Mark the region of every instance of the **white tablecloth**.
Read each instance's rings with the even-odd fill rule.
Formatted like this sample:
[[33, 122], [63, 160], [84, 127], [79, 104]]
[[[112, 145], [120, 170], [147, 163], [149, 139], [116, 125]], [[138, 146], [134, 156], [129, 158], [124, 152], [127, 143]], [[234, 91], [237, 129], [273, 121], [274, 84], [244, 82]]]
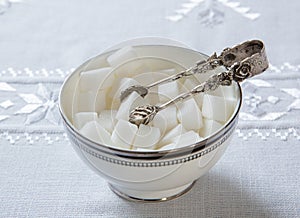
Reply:
[[[112, 1], [82, 0], [71, 1], [63, 0], [44, 1], [32, 0], [0, 0], [0, 217], [199, 217], [300, 217], [300, 50], [299, 1], [278, 1], [190, 0], [142, 1], [134, 0]], [[248, 39], [259, 38], [265, 42], [271, 65], [267, 72], [243, 84], [244, 100], [239, 124], [231, 144], [223, 157], [213, 169], [199, 180], [191, 191], [179, 198], [165, 203], [147, 204], [139, 204], [125, 201], [112, 193], [104, 180], [85, 166], [72, 149], [62, 128], [57, 109], [57, 97], [59, 89], [66, 75], [85, 60], [101, 52], [106, 48], [123, 40], [143, 36], [155, 36], [172, 38], [208, 54]]]

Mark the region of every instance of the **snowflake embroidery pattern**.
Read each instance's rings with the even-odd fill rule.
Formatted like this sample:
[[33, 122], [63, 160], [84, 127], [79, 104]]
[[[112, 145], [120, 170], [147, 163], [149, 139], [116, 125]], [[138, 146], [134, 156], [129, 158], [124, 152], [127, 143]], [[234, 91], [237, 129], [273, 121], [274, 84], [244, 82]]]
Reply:
[[[243, 111], [240, 114], [240, 120], [263, 121], [271, 121], [280, 119], [284, 117], [289, 111], [294, 110], [300, 110], [300, 90], [297, 88], [279, 88], [264, 80], [260, 79], [253, 79], [244, 83], [243, 86], [244, 93], [248, 93], [244, 97]], [[276, 103], [283, 101], [282, 100], [286, 101], [281, 107], [282, 108], [276, 110]], [[288, 94], [292, 98], [282, 97], [282, 93]], [[267, 89], [275, 90], [272, 92], [267, 92], [270, 94], [266, 94]], [[275, 108], [273, 110], [269, 108]], [[286, 107], [284, 108], [282, 106]]]
[[29, 125], [45, 119], [54, 124], [59, 124], [60, 122], [60, 118], [57, 109], [58, 92], [54, 91], [49, 91], [43, 84], [39, 83], [37, 89], [35, 93], [20, 93], [19, 95], [26, 103], [27, 104], [15, 113], [16, 114], [23, 114], [27, 115], [25, 123], [25, 125]]
[[[0, 92], [9, 93], [15, 93], [16, 91], [16, 89], [8, 84], [9, 83], [4, 82], [0, 82]], [[6, 101], [1, 101], [0, 104], [0, 108], [7, 109], [14, 105], [14, 103], [10, 100], [4, 100]], [[11, 117], [9, 116], [11, 115], [6, 114], [6, 112], [4, 112], [5, 114], [0, 113], [0, 122], [5, 120]]]
[[240, 2], [234, 2], [226, 0], [189, 0], [191, 1], [181, 4], [181, 9], [175, 10], [174, 14], [165, 18], [173, 22], [177, 22], [181, 20], [187, 16], [191, 12], [196, 8], [200, 8], [198, 13], [199, 19], [201, 23], [207, 26], [214, 26], [223, 23], [225, 14], [219, 7], [222, 6], [229, 8], [239, 14], [248, 19], [253, 20], [257, 19], [260, 15], [259, 13], [251, 12], [251, 9], [248, 7], [241, 6]]

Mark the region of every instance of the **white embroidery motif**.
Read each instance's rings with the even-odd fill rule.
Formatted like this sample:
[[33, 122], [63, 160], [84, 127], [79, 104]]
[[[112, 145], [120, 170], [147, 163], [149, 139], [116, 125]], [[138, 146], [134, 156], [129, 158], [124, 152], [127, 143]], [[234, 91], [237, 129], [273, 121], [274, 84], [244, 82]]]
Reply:
[[[58, 107], [57, 103], [58, 99], [58, 94], [61, 83], [56, 84], [54, 89], [48, 89], [46, 85], [42, 83], [38, 83], [33, 85], [31, 83], [27, 84], [20, 85], [15, 88], [6, 82], [1, 82], [0, 85], [0, 109], [2, 108], [2, 111], [0, 110], [0, 122], [7, 120], [11, 120], [12, 123], [18, 123], [22, 125], [28, 125], [36, 123], [40, 121], [47, 121], [54, 125], [58, 125], [60, 122], [60, 117], [58, 113]], [[25, 118], [24, 122], [19, 120], [22, 118]]]
[[9, 91], [12, 92], [17, 90], [8, 84], [4, 82], [0, 82], [0, 91]]
[[14, 103], [9, 100], [5, 100], [7, 101], [2, 101], [4, 102], [0, 103], [0, 107], [4, 108], [5, 109], [6, 109], [14, 105]]
[[249, 7], [241, 6], [240, 2], [224, 0], [191, 0], [188, 2], [182, 3], [180, 8], [176, 10], [174, 14], [166, 17], [167, 20], [174, 22], [178, 22], [184, 18], [190, 13], [197, 8], [199, 8], [198, 15], [201, 23], [207, 26], [212, 26], [223, 23], [224, 18], [226, 14], [220, 8], [220, 6], [226, 7], [231, 9], [237, 13], [248, 19], [253, 20], [257, 19], [260, 15], [259, 13], [251, 12], [251, 9]]
[[47, 120], [55, 124], [59, 123], [60, 119], [57, 113], [57, 106], [58, 92], [49, 91], [43, 84], [39, 83], [38, 86], [37, 90], [35, 94], [26, 94], [22, 93], [18, 95], [27, 103], [27, 104], [20, 109], [14, 114], [26, 114], [27, 116], [25, 123], [25, 125], [28, 125], [39, 121], [45, 118]]
[[[60, 118], [57, 105], [58, 97], [58, 93], [65, 76], [73, 70], [63, 70], [59, 69], [49, 70], [46, 69], [34, 70], [27, 68], [20, 70], [10, 68], [0, 71], [1, 80], [0, 85], [0, 128], [1, 132], [0, 137], [7, 139], [12, 144], [23, 138], [31, 145], [36, 141], [44, 140], [50, 144], [55, 141], [58, 134], [63, 134], [63, 129], [60, 123]], [[242, 108], [240, 112], [240, 121], [237, 130], [238, 136], [246, 140], [250, 137], [259, 137], [263, 140], [267, 140], [270, 135], [277, 137], [281, 140], [287, 140], [292, 137], [300, 141], [299, 129], [297, 120], [300, 108], [300, 98], [299, 77], [300, 65], [293, 65], [289, 63], [285, 63], [280, 66], [275, 66], [271, 65], [267, 72], [257, 77], [244, 82], [242, 85], [243, 91], [243, 101]], [[274, 121], [276, 121], [276, 127], [274, 130]], [[256, 130], [257, 126], [261, 127]], [[23, 128], [25, 123], [26, 128]]]

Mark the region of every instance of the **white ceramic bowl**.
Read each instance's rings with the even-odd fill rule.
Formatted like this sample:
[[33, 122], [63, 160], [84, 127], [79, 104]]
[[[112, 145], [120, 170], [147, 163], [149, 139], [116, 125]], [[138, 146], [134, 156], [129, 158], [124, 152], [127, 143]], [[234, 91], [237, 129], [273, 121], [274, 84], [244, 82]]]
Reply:
[[[92, 169], [106, 180], [114, 192], [127, 199], [145, 201], [164, 201], [181, 195], [191, 188], [195, 181], [212, 168], [224, 153], [229, 143], [238, 121], [238, 114], [240, 109], [242, 96], [239, 84], [233, 83], [236, 91], [235, 95], [237, 102], [234, 112], [228, 121], [224, 124], [220, 130], [198, 142], [185, 147], [171, 150], [159, 151], [133, 151], [120, 149], [100, 144], [90, 140], [80, 133], [72, 124], [72, 115], [73, 111], [72, 106], [73, 101], [72, 97], [77, 85], [80, 72], [103, 66], [106, 57], [114, 51], [109, 51], [91, 59], [76, 69], [65, 81], [61, 89], [59, 103], [61, 115], [63, 119], [63, 124], [73, 147], [82, 160]], [[151, 45], [138, 45], [134, 46], [140, 57], [158, 57], [173, 61], [186, 68], [191, 66], [198, 61], [207, 58], [207, 56], [187, 48], [167, 45]]]

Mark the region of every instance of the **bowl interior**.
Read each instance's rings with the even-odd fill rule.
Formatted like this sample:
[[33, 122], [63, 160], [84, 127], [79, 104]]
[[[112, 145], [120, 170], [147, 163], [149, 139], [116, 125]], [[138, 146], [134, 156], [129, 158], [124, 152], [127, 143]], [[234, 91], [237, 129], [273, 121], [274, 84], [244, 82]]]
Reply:
[[[133, 47], [138, 55], [138, 61], [144, 61], [149, 65], [152, 71], [156, 71], [165, 67], [165, 64], [175, 65], [178, 70], [186, 69], [194, 65], [198, 61], [205, 60], [207, 56], [193, 50], [174, 46], [152, 45], [141, 45]], [[89, 60], [77, 68], [65, 81], [61, 90], [59, 103], [61, 113], [67, 125], [79, 135], [81, 135], [72, 124], [73, 115], [76, 111], [73, 106], [74, 103], [81, 72], [95, 69], [109, 66], [106, 60], [108, 56], [112, 54], [115, 51], [108, 51]], [[231, 123], [236, 119], [241, 105], [241, 88], [238, 83], [233, 83], [233, 89], [235, 90], [232, 97], [236, 98], [237, 100], [234, 111], [231, 116], [219, 131], [205, 138], [207, 140], [223, 131]], [[198, 81], [205, 81], [214, 72], [194, 76]], [[132, 62], [137, 60], [130, 60], [115, 68], [110, 76], [117, 72], [124, 64], [129, 64]], [[133, 154], [140, 153], [144, 153], [146, 152], [129, 151], [125, 151]], [[121, 150], [123, 149], [113, 148], [113, 150]], [[98, 143], [99, 146], [106, 146]]]

